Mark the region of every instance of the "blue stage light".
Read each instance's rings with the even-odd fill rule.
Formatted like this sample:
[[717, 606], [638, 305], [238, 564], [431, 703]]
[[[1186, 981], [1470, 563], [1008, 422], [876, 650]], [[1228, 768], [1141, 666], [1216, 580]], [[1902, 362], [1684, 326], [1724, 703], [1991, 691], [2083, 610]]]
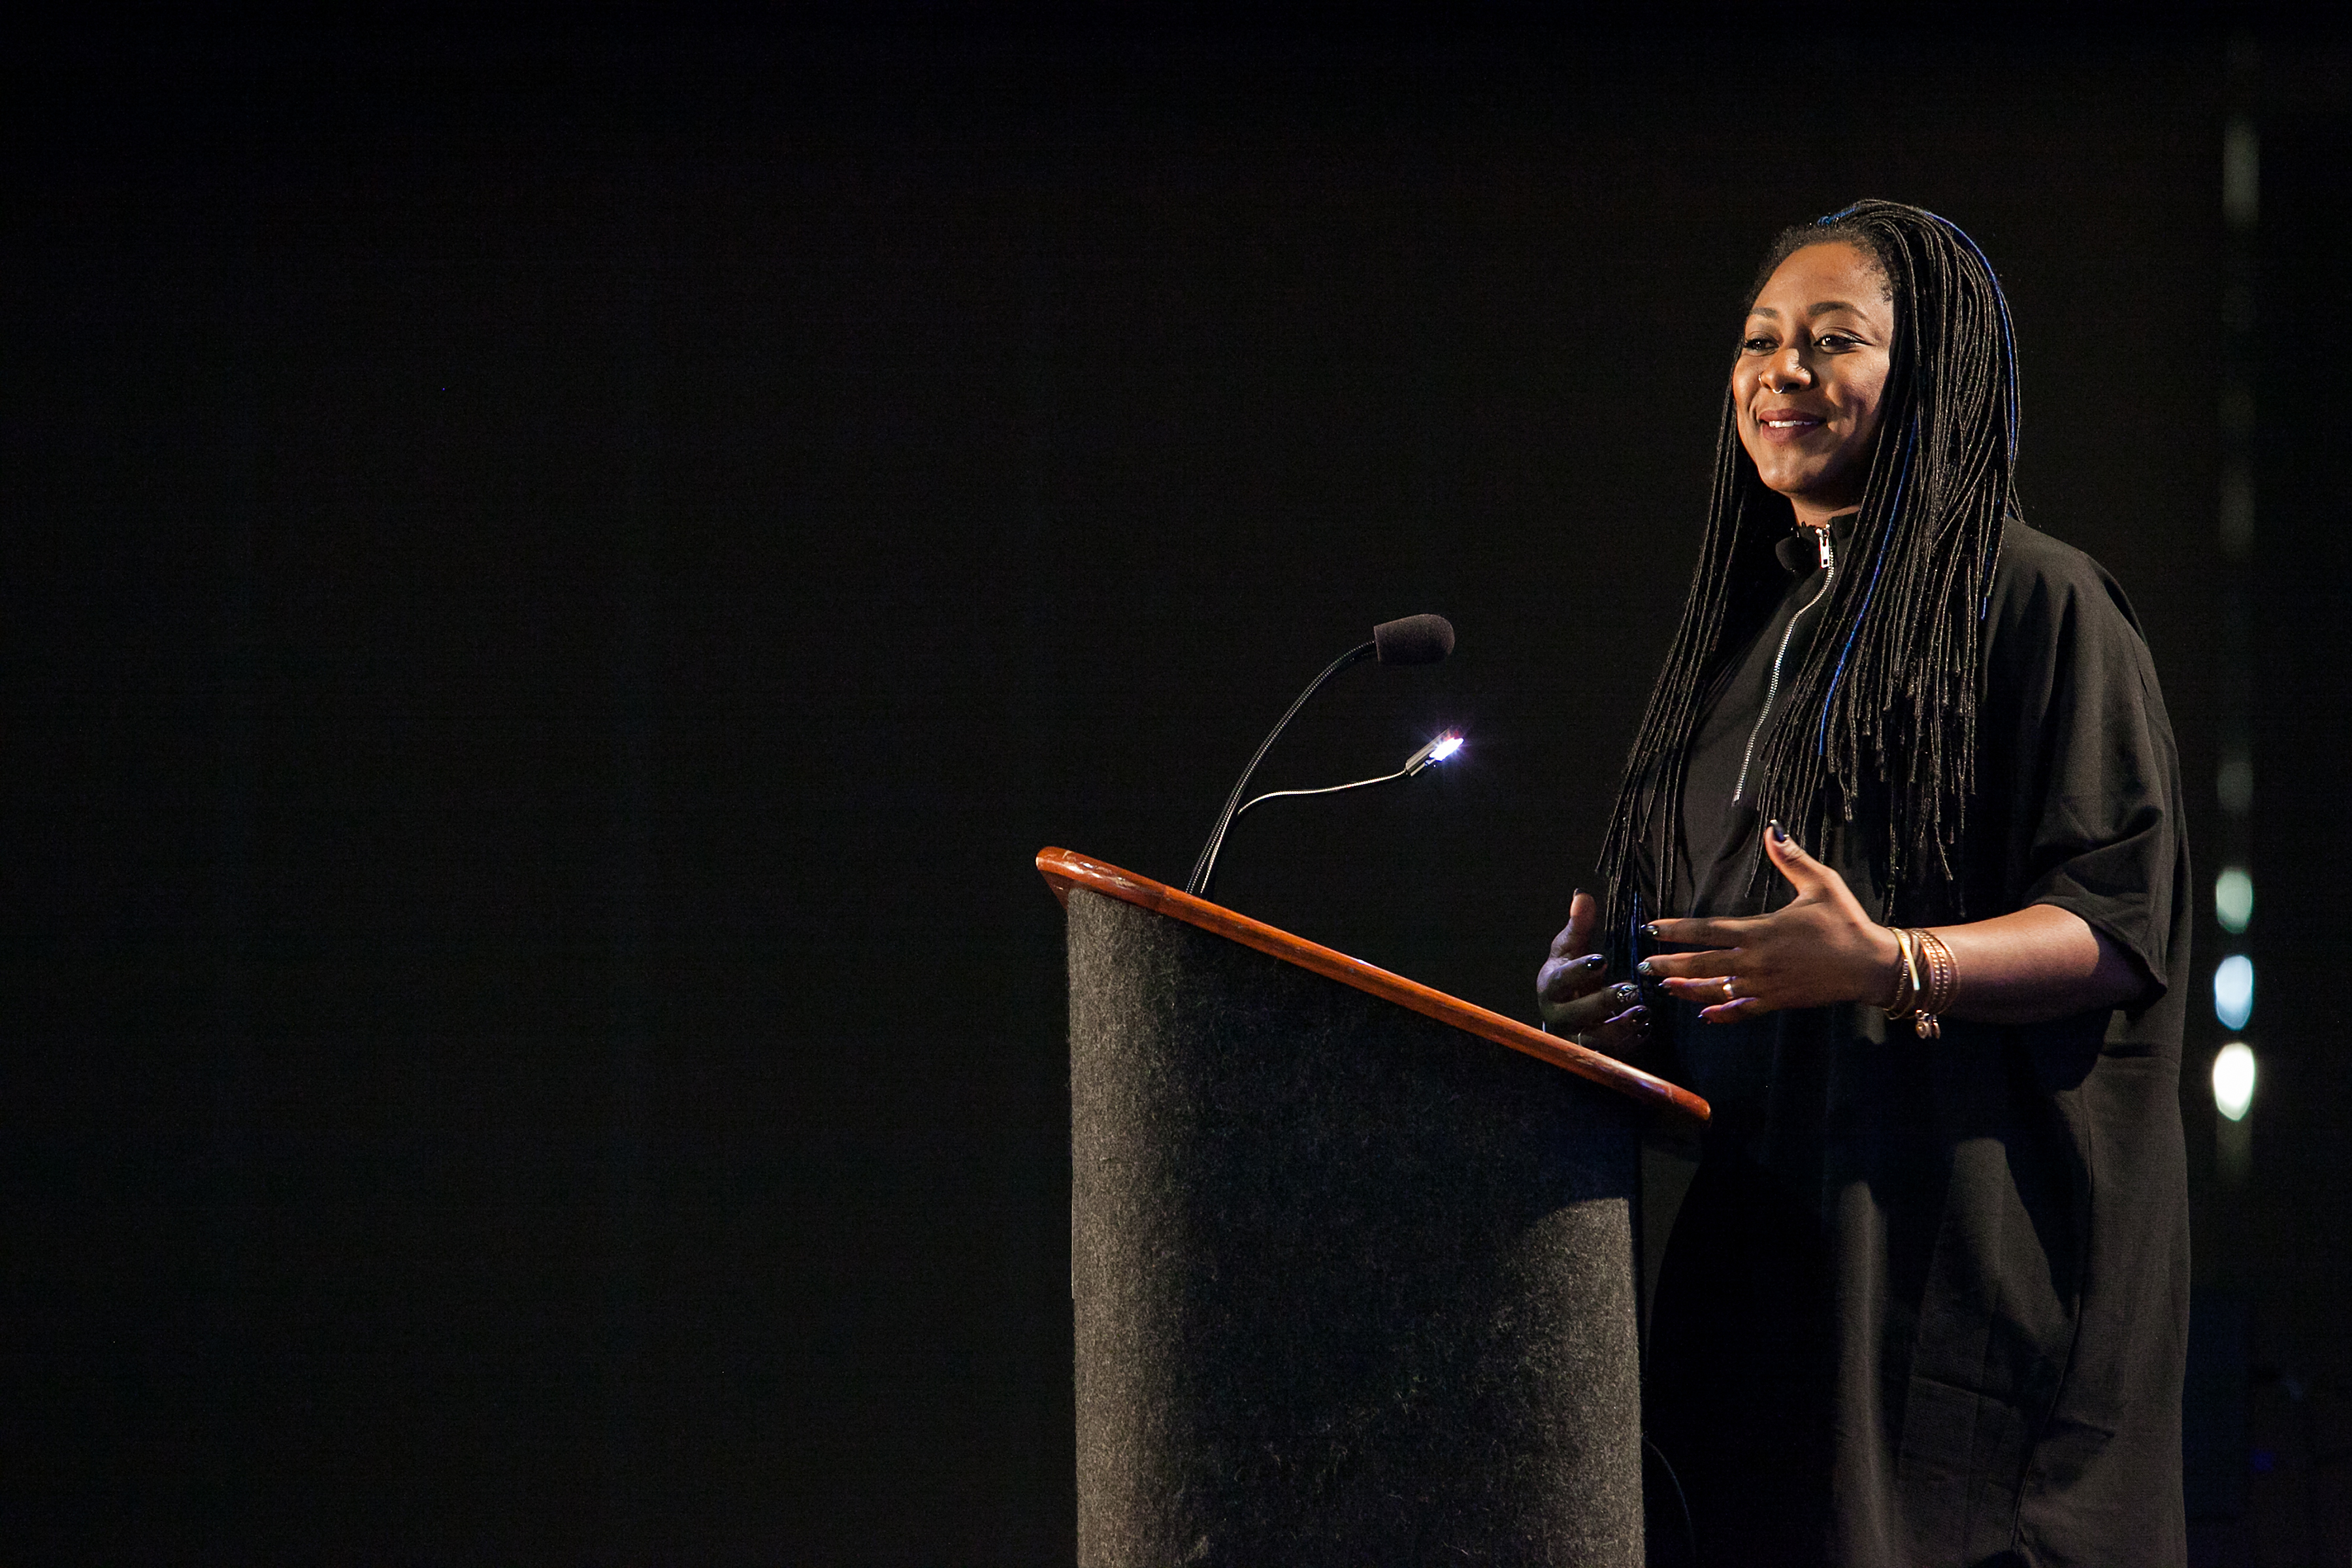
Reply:
[[2224, 1027], [2233, 1030], [2243, 1028], [2250, 1017], [2254, 997], [2254, 970], [2250, 959], [2242, 954], [2234, 954], [2223, 959], [2215, 971], [2213, 984], [2215, 1013]]

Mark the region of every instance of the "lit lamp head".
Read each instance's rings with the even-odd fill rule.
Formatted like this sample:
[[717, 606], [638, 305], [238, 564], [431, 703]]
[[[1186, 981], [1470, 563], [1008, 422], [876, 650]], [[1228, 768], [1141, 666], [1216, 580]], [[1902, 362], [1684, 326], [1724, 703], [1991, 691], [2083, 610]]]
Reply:
[[1404, 776], [1412, 776], [1432, 764], [1444, 763], [1461, 750], [1465, 742], [1458, 731], [1449, 731], [1426, 743], [1408, 759], [1402, 771]]

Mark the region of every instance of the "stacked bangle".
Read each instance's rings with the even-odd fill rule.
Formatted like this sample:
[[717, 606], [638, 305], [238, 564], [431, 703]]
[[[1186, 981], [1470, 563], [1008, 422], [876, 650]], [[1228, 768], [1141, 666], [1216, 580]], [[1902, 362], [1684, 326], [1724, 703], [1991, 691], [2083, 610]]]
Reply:
[[1940, 1038], [1940, 1015], [1950, 1006], [1958, 992], [1957, 968], [1948, 948], [1929, 931], [1915, 928], [1890, 928], [1898, 946], [1891, 995], [1884, 1009], [1891, 1024], [1909, 1019], [1918, 1038]]

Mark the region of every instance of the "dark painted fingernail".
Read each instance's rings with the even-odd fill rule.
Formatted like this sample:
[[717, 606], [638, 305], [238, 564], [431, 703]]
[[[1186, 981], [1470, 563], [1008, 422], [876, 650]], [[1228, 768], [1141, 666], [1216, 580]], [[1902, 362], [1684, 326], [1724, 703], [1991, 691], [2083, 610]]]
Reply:
[[1772, 819], [1769, 824], [1769, 830], [1775, 842], [1784, 843], [1788, 842], [1789, 837], [1786, 830], [1778, 819]]
[[1645, 1005], [1637, 1005], [1631, 1010], [1628, 1016], [1638, 1021], [1646, 1022], [1648, 1017], [1648, 1010]]
[[1622, 1004], [1631, 1004], [1638, 999], [1639, 988], [1633, 982], [1621, 983], [1612, 988], [1612, 994], [1617, 1001]]
[[1654, 977], [1656, 973], [1651, 960], [1643, 959], [1636, 966], [1636, 973], [1645, 977]]
[[1605, 964], [1605, 955], [1596, 953], [1587, 955], [1577, 962], [1587, 969], [1598, 968]]
[[1646, 922], [1640, 928], [1642, 934], [1654, 939], [1658, 937], [1658, 932], [1654, 922]]
[[1571, 906], [1576, 899], [1584, 896], [1584, 889], [1579, 887], [1572, 889], [1571, 898]]

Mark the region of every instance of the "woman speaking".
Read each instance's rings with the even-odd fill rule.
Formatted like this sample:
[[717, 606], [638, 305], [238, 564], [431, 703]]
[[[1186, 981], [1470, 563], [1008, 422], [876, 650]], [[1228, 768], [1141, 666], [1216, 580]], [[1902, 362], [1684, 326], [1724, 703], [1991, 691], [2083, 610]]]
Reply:
[[1546, 1023], [1609, 1052], [1651, 1061], [1707, 1097], [1717, 1110], [1660, 1274], [1646, 1372], [1647, 1433], [1679, 1478], [1706, 1564], [2176, 1564], [2184, 1561], [2179, 1406], [2189, 1300], [2185, 1173], [2177, 1090], [2189, 942], [2189, 872], [2174, 743], [2148, 652], [2121, 589], [2093, 560], [2024, 523], [2014, 484], [2020, 404], [2008, 307], [1986, 258], [1958, 227], [1920, 208], [1871, 200], [1781, 235], [1761, 268], [1733, 363], [1698, 570], [1629, 761], [1601, 864], [1601, 898], [1578, 892], [1538, 982]]

